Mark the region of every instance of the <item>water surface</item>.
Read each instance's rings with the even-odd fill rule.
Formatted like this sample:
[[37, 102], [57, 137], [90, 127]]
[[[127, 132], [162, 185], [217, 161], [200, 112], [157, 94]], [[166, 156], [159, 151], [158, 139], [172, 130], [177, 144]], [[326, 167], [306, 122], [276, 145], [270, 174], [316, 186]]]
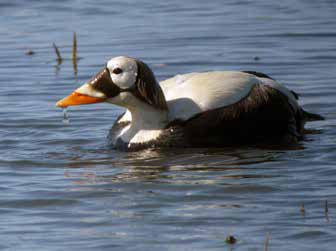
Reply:
[[[0, 137], [0, 192], [0, 237], [2, 250], [254, 250], [263, 250], [266, 234], [270, 233], [269, 250], [333, 250], [335, 243], [335, 205], [335, 171], [336, 35], [336, 3], [332, 1], [219, 1], [98, 1], [8, 1], [0, 2]], [[55, 102], [83, 83], [102, 67], [109, 57], [127, 55], [141, 59], [150, 65], [160, 81], [178, 73], [212, 70], [254, 70], [264, 72], [279, 80], [300, 94], [300, 102], [305, 109], [325, 116], [328, 120], [309, 123], [307, 127], [314, 130], [295, 149], [261, 149], [253, 147], [214, 149], [181, 149], [149, 150], [127, 153], [114, 150], [107, 145], [106, 137], [110, 126], [123, 109], [107, 104], [69, 108], [70, 124], [63, 123], [63, 112], [55, 107]], [[77, 36], [79, 62], [76, 76], [72, 68], [71, 55], [72, 34], [76, 30]], [[57, 44], [64, 59], [58, 66], [52, 46], [53, 41]], [[238, 242], [232, 246], [224, 242], [227, 235], [234, 235]], [[324, 207], [326, 199], [330, 208], [326, 215]], [[28, 49], [33, 49], [34, 55], [24, 55]], [[305, 210], [303, 215], [300, 209], [303, 202]]]

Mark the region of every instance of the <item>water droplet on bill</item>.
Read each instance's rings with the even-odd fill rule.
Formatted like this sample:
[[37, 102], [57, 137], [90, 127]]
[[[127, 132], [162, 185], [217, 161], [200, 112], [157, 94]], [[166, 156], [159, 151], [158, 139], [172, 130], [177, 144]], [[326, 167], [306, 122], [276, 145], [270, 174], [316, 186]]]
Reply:
[[67, 108], [63, 108], [63, 123], [65, 124], [69, 124], [70, 121], [69, 118], [67, 111]]

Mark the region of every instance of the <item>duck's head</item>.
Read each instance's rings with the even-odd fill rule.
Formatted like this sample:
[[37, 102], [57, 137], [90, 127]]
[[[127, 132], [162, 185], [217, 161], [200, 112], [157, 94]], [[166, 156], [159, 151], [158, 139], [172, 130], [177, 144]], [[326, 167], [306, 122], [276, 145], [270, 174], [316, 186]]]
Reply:
[[139, 60], [124, 56], [120, 56], [110, 59], [107, 63], [105, 67], [86, 83], [74, 91], [68, 96], [56, 103], [56, 106], [63, 108], [74, 105], [89, 104], [101, 102], [107, 102], [128, 108], [136, 107], [140, 104], [144, 104], [162, 110], [166, 110], [167, 106], [164, 95], [151, 70], [146, 64]]

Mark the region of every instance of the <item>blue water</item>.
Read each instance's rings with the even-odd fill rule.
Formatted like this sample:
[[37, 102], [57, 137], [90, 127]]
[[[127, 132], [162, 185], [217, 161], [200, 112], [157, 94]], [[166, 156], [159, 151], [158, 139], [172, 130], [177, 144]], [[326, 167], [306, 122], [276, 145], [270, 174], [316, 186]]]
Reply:
[[[18, 1], [3, 0], [0, 4], [0, 193], [0, 250], [243, 250], [263, 250], [266, 237], [269, 233], [269, 250], [333, 250], [336, 243], [335, 213], [336, 207], [335, 183], [336, 171], [335, 123], [336, 89], [336, 2], [331, 0], [311, 1], [288, 0], [278, 1], [188, 1], [97, 1]], [[264, 149], [252, 148], [148, 150], [130, 153], [115, 151], [108, 146], [106, 137], [113, 122], [124, 109], [107, 104], [73, 107], [69, 111], [70, 124], [63, 123], [63, 111], [55, 107], [55, 102], [83, 83], [101, 68], [110, 57], [124, 55], [141, 59], [151, 66], [159, 81], [179, 73], [212, 70], [255, 70], [269, 74], [300, 94], [300, 102], [306, 110], [324, 115], [327, 120], [308, 123], [306, 128], [314, 130], [296, 149]], [[76, 75], [72, 66], [71, 53], [73, 31], [77, 33], [79, 62]], [[57, 44], [63, 58], [62, 64], [58, 65], [52, 46], [53, 42]], [[233, 245], [225, 243], [227, 235], [233, 235], [238, 241]], [[31, 48], [33, 55], [25, 54]], [[325, 213], [325, 200], [329, 210]], [[306, 211], [301, 212], [302, 203]]]

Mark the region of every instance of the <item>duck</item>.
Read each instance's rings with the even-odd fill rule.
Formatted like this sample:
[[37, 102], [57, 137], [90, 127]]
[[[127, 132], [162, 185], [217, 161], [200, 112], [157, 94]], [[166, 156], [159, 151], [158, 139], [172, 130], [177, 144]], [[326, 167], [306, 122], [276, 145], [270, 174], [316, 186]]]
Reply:
[[305, 111], [298, 103], [298, 94], [288, 89], [282, 84], [264, 73], [253, 71], [214, 71], [180, 74], [160, 82], [157, 81], [153, 72], [147, 64], [140, 60], [126, 56], [118, 56], [110, 59], [101, 70], [85, 83], [67, 96], [56, 103], [57, 107], [64, 108], [71, 106], [104, 102], [109, 103], [126, 108], [125, 112], [116, 119], [108, 135], [108, 140], [113, 147], [123, 150], [138, 150], [148, 148], [173, 147], [220, 147], [261, 144], [294, 144], [301, 140], [305, 132], [304, 124], [308, 121], [325, 119], [322, 116]]

